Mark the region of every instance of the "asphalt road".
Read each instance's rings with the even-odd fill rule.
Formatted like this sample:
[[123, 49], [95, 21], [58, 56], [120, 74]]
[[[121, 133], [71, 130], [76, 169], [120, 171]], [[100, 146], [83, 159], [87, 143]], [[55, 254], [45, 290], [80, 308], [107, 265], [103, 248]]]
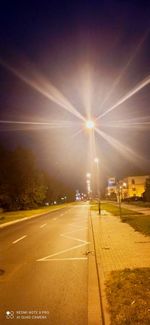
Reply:
[[28, 220], [0, 229], [0, 324], [29, 324], [76, 325], [87, 325], [87, 305], [88, 299], [87, 294], [88, 288], [87, 284], [88, 274], [88, 262], [86, 252], [88, 249], [88, 205], [82, 204], [50, 213], [46, 215]]

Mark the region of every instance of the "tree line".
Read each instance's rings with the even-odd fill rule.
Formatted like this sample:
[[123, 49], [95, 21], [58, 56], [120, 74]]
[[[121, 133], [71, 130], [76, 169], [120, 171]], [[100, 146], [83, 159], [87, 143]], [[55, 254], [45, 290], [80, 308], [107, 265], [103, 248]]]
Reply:
[[12, 151], [9, 151], [0, 146], [0, 207], [6, 210], [20, 210], [36, 208], [44, 205], [48, 202], [51, 203], [52, 201], [57, 199], [57, 202], [60, 203], [61, 197], [64, 190], [58, 182], [56, 182], [47, 174], [40, 169], [37, 165], [35, 157], [31, 150], [26, 149], [22, 148], [18, 148]]

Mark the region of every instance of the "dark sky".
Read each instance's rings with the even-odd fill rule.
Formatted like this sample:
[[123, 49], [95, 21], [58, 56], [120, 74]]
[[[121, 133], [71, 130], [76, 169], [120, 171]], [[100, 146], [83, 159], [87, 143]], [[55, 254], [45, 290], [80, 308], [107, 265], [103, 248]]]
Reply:
[[[149, 103], [149, 87], [148, 83], [132, 96], [105, 115], [105, 112], [118, 102], [123, 97], [149, 76], [150, 14], [150, 8], [149, 1], [94, 1], [62, 1], [48, 1], [2, 1], [0, 9], [0, 125], [0, 143], [8, 147], [13, 148], [20, 145], [31, 148], [36, 154], [40, 166], [75, 188], [85, 188], [85, 174], [90, 169], [89, 131], [85, 130], [83, 121], [65, 108], [72, 107], [76, 110], [85, 118], [103, 116], [97, 120], [96, 127], [106, 135], [105, 139], [95, 131], [96, 153], [100, 160], [101, 174], [106, 177], [111, 176], [123, 177], [129, 175], [150, 174], [149, 164], [150, 160], [149, 143], [150, 114]], [[10, 121], [27, 122], [49, 123], [52, 125], [11, 124]], [[82, 129], [81, 133], [77, 134]]]

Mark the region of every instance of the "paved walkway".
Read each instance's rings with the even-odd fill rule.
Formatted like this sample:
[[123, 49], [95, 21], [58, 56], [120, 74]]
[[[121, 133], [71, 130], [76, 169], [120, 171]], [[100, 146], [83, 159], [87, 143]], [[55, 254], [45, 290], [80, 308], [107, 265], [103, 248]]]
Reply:
[[106, 324], [109, 324], [109, 315], [107, 315], [107, 304], [104, 290], [105, 286], [104, 284], [107, 277], [110, 272], [114, 270], [120, 270], [126, 268], [133, 268], [150, 267], [150, 237], [147, 237], [140, 233], [135, 231], [132, 227], [127, 224], [120, 221], [118, 217], [113, 216], [103, 211], [102, 215], [100, 217], [95, 211], [91, 211], [91, 214], [93, 229], [97, 260], [98, 269], [102, 292], [102, 297], [104, 301], [104, 308], [106, 316]]

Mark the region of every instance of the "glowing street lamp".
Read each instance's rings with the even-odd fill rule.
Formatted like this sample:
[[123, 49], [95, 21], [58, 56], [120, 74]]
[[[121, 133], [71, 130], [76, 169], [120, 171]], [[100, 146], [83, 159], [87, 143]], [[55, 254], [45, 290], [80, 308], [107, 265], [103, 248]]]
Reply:
[[98, 164], [99, 163], [99, 159], [96, 157], [95, 156], [94, 162]]
[[95, 125], [95, 123], [91, 120], [87, 120], [86, 123], [86, 128], [90, 129], [94, 129]]
[[89, 173], [87, 173], [86, 176], [87, 178], [91, 178], [91, 174]]

